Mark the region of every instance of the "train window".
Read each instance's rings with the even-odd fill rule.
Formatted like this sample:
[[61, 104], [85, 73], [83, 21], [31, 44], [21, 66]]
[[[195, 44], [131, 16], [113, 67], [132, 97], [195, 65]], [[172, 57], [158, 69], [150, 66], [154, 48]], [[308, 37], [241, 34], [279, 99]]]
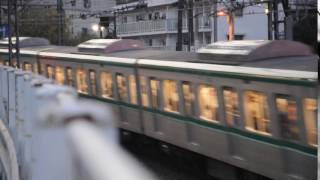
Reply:
[[244, 95], [245, 95], [244, 105], [245, 107], [245, 115], [246, 129], [256, 132], [261, 133], [266, 135], [270, 135], [270, 124], [269, 111], [267, 99], [267, 96], [263, 93], [255, 91], [246, 91]]
[[74, 87], [73, 72], [72, 68], [68, 67], [66, 69], [66, 81], [67, 85]]
[[160, 106], [160, 81], [153, 78], [150, 79], [151, 96], [151, 106], [154, 108], [159, 108]]
[[126, 78], [123, 74], [117, 73], [116, 75], [117, 85], [118, 93], [120, 101], [127, 101], [128, 97], [128, 93], [127, 88]]
[[38, 63], [34, 63], [33, 66], [33, 72], [37, 74], [39, 74], [38, 67]]
[[28, 63], [29, 62], [24, 62], [23, 66], [23, 70], [27, 71], [32, 72], [33, 68], [32, 70], [32, 64]]
[[108, 72], [101, 72], [100, 76], [101, 92], [101, 96], [105, 98], [113, 98], [113, 85], [112, 74]]
[[4, 64], [3, 60], [0, 60], [0, 65], [4, 65]]
[[132, 104], [136, 104], [138, 103], [137, 98], [137, 93], [136, 80], [134, 75], [129, 75], [129, 80], [130, 96], [130, 101]]
[[179, 112], [179, 100], [178, 87], [176, 82], [172, 80], [164, 80], [163, 82], [163, 86], [164, 104], [164, 110], [172, 112]]
[[88, 87], [86, 79], [87, 75], [85, 70], [83, 69], [78, 69], [76, 74], [77, 80], [77, 86], [78, 92], [85, 94], [88, 94]]
[[317, 144], [317, 101], [316, 99], [312, 99], [308, 98], [304, 100], [304, 118], [307, 135], [308, 144], [316, 146]]
[[296, 101], [291, 98], [292, 97], [282, 95], [278, 95], [276, 99], [277, 108], [278, 112], [278, 117], [280, 122], [281, 134], [283, 138], [295, 140], [299, 140], [299, 130], [297, 112], [297, 106]]
[[195, 100], [194, 93], [192, 87], [192, 86], [191, 82], [182, 82], [182, 87], [184, 102], [184, 111], [186, 115], [192, 116], [194, 113], [195, 105], [194, 98]]
[[54, 69], [51, 65], [47, 65], [47, 78], [51, 79], [55, 79]]
[[148, 95], [147, 86], [147, 78], [143, 76], [140, 76], [140, 83], [141, 95], [142, 105], [146, 107], [150, 106], [149, 105]]
[[44, 75], [46, 71], [46, 65], [44, 64], [40, 64], [40, 66], [41, 74]]
[[95, 96], [97, 95], [97, 85], [96, 72], [93, 70], [89, 70], [89, 81], [91, 94]]
[[218, 101], [216, 89], [212, 86], [208, 85], [200, 85], [199, 88], [199, 102], [200, 118], [201, 118], [208, 121], [218, 121]]
[[240, 117], [238, 95], [237, 91], [234, 88], [226, 87], [223, 89], [224, 103], [225, 111], [225, 115], [226, 121], [229, 126], [240, 126]]
[[56, 71], [56, 80], [57, 84], [62, 85], [66, 82], [65, 81], [64, 68], [62, 67], [57, 66], [55, 69]]
[[9, 61], [5, 61], [4, 64], [4, 65], [9, 66]]

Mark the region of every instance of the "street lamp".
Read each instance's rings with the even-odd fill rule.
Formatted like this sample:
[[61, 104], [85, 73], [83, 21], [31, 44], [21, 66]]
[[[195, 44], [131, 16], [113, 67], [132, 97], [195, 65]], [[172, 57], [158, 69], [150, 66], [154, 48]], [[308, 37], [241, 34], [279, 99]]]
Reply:
[[98, 32], [99, 30], [99, 25], [98, 24], [94, 24], [93, 26], [92, 24], [92, 29], [94, 32]]
[[229, 10], [228, 12], [224, 11], [225, 10], [221, 10], [216, 13], [218, 17], [219, 16], [225, 16], [227, 17], [228, 27], [228, 40], [230, 41], [234, 40], [234, 29], [235, 31], [234, 22], [234, 17], [233, 12]]
[[100, 25], [101, 24], [96, 24], [92, 25], [92, 30], [95, 32], [99, 32], [100, 36], [101, 39], [103, 36], [102, 32], [105, 30], [105, 27]]

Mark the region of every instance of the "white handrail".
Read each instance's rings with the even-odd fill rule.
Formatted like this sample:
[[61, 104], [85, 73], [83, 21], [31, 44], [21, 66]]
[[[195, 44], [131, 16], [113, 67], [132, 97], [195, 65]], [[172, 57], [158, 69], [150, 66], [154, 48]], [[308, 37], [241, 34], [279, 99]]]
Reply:
[[19, 168], [17, 160], [16, 151], [13, 140], [11, 137], [9, 132], [3, 121], [0, 118], [0, 134], [3, 140], [4, 140], [4, 144], [0, 144], [0, 157], [1, 157], [0, 161], [5, 161], [5, 159], [10, 162], [2, 162], [3, 165], [9, 180], [18, 180], [20, 179], [19, 172]]
[[[9, 100], [0, 105], [10, 106], [9, 110], [6, 108], [0, 112], [3, 115], [9, 111], [10, 115], [5, 122], [0, 119], [0, 161], [3, 166], [2, 170], [8, 180], [16, 180], [23, 179], [28, 180], [57, 179], [61, 180], [86, 179], [85, 177], [77, 177], [85, 171], [91, 180], [151, 180], [155, 179], [152, 175], [118, 145], [118, 141], [116, 129], [113, 122], [113, 114], [110, 107], [91, 101], [80, 100], [77, 95], [77, 91], [70, 87], [54, 85], [52, 80], [16, 69], [0, 66], [0, 84], [0, 100], [5, 99]], [[79, 172], [77, 168], [79, 164], [83, 171]]]
[[118, 145], [106, 138], [103, 138], [103, 134], [91, 123], [85, 120], [75, 120], [67, 125], [67, 130], [69, 135], [69, 139], [73, 148], [74, 154], [81, 164], [87, 171], [90, 179], [95, 180], [114, 180], [112, 179], [121, 180], [154, 180], [155, 178], [147, 171], [134, 159]]

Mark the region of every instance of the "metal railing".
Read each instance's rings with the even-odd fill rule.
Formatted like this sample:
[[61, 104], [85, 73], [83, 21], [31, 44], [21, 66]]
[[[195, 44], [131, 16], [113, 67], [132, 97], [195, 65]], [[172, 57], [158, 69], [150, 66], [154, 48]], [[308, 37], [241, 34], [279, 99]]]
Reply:
[[[176, 19], [160, 19], [158, 20], [150, 20], [127, 23], [118, 24], [117, 29], [117, 34], [121, 36], [122, 35], [146, 34], [149, 33], [173, 33], [177, 31], [177, 24], [178, 20]], [[199, 30], [209, 30], [211, 27], [210, 21], [204, 21], [203, 19], [199, 19]], [[188, 25], [186, 21], [183, 21], [183, 30], [187, 30]]]
[[75, 89], [68, 87], [55, 85], [53, 81], [40, 76], [9, 67], [0, 66], [0, 172], [5, 179], [10, 180], [17, 180], [21, 179], [28, 180], [56, 180], [89, 179], [94, 180], [115, 179], [124, 180], [128, 179], [133, 180], [150, 180], [156, 179], [118, 145], [117, 131], [114, 125], [113, 118], [113, 113], [108, 106], [96, 102], [80, 100]]

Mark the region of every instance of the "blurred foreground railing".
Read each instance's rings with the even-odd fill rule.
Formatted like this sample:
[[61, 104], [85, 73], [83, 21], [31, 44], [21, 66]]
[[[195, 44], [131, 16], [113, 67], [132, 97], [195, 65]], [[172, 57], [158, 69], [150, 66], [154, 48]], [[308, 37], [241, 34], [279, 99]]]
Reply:
[[129, 155], [118, 145], [117, 132], [113, 122], [113, 114], [107, 106], [89, 101], [79, 100], [76, 91], [69, 87], [55, 85], [52, 81], [43, 77], [9, 67], [0, 66], [0, 165], [0, 174], [3, 179], [14, 180], [24, 179], [25, 180], [57, 180], [87, 179], [94, 180], [108, 180], [112, 179], [123, 180], [148, 180], [155, 179], [140, 164]]

